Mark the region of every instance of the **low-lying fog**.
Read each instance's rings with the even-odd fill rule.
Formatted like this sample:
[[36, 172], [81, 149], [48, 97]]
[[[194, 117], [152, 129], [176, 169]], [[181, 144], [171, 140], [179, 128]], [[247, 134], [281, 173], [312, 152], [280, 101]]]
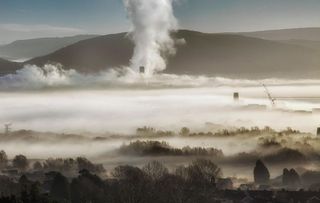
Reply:
[[[320, 108], [320, 99], [313, 98], [299, 99], [282, 99], [276, 100], [276, 108], [271, 110], [271, 103], [267, 98], [264, 88], [258, 84], [254, 86], [220, 86], [177, 88], [131, 88], [90, 90], [62, 90], [18, 92], [0, 92], [0, 123], [12, 123], [14, 129], [29, 129], [38, 131], [69, 132], [93, 132], [98, 133], [105, 132], [128, 133], [133, 132], [137, 127], [150, 126], [160, 129], [173, 129], [178, 130], [185, 125], [194, 129], [201, 128], [206, 122], [231, 126], [257, 126], [262, 127], [267, 125], [277, 129], [283, 129], [289, 126], [295, 129], [308, 132], [314, 132], [319, 124], [320, 113], [313, 109]], [[319, 93], [320, 85], [293, 85], [272, 85], [269, 89], [273, 97], [316, 97]], [[240, 93], [240, 101], [235, 103], [232, 96], [235, 91]], [[267, 110], [262, 106], [252, 106], [257, 105], [267, 105]]]
[[[152, 78], [145, 78], [133, 73], [128, 74], [115, 71], [107, 72], [100, 75], [82, 75], [72, 71], [62, 71], [50, 66], [46, 74], [36, 67], [27, 67], [16, 74], [0, 77], [0, 124], [12, 123], [12, 130], [26, 129], [41, 132], [70, 133], [76, 133], [86, 137], [95, 137], [110, 134], [118, 134], [129, 136], [135, 133], [137, 127], [150, 126], [160, 130], [168, 130], [178, 132], [182, 127], [186, 126], [194, 131], [216, 131], [224, 128], [257, 126], [261, 128], [269, 126], [277, 130], [281, 130], [290, 127], [304, 132], [315, 133], [320, 124], [320, 81], [310, 80], [291, 81], [287, 80], [266, 79], [259, 81], [168, 75], [158, 75]], [[16, 154], [24, 154], [31, 158], [68, 157], [84, 156], [95, 158], [118, 148], [124, 143], [131, 142], [125, 139], [107, 140], [91, 140], [85, 141], [71, 139], [69, 140], [36, 142], [21, 140], [17, 140], [0, 143], [0, 148], [6, 151], [11, 158]], [[173, 137], [157, 139], [161, 141], [167, 141], [171, 146], [181, 148], [188, 145], [192, 147], [212, 147], [221, 149], [225, 155], [231, 155], [241, 152], [248, 152], [254, 150], [257, 144], [256, 138], [217, 138], [213, 139], [205, 138], [192, 138]], [[145, 158], [130, 159], [118, 157], [99, 157], [103, 163], [142, 162]], [[272, 97], [276, 99], [273, 109], [262, 83], [266, 85]], [[240, 92], [240, 98], [238, 102], [233, 101], [233, 92]], [[177, 158], [172, 157], [165, 160], [174, 164]], [[225, 168], [228, 174], [236, 173], [232, 168]]]

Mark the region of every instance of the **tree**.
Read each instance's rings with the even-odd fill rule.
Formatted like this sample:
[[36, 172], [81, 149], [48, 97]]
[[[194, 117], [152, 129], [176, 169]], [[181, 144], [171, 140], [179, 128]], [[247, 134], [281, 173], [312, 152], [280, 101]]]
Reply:
[[209, 160], [205, 159], [199, 159], [192, 162], [189, 166], [185, 167], [186, 166], [181, 166], [176, 169], [176, 175], [185, 181], [183, 189], [184, 190], [183, 197], [184, 201], [179, 202], [212, 202], [212, 198], [213, 198], [215, 194], [214, 190], [216, 190], [216, 180], [222, 176], [221, 169], [213, 162]]
[[98, 164], [94, 164], [87, 159], [83, 157], [79, 157], [76, 159], [78, 166], [78, 170], [80, 171], [84, 169], [88, 170], [89, 172], [97, 174], [103, 174], [105, 171], [104, 167], [102, 166], [104, 165]]
[[120, 166], [116, 167], [112, 173], [112, 176], [120, 180], [125, 180], [133, 183], [139, 181], [146, 179], [147, 176], [146, 175], [142, 170], [137, 167], [130, 166], [128, 165], [123, 165], [125, 166]]
[[295, 186], [299, 186], [301, 182], [300, 177], [300, 175], [295, 171], [297, 170], [292, 169], [290, 170], [291, 178], [291, 183], [295, 188]]
[[51, 190], [50, 192], [52, 196], [55, 199], [60, 202], [63, 201], [68, 201], [70, 198], [70, 194], [69, 183], [66, 177], [64, 176], [60, 173], [56, 173], [51, 186]]
[[19, 184], [20, 190], [21, 192], [20, 197], [23, 203], [24, 202], [28, 202], [26, 203], [30, 202], [30, 198], [29, 193], [32, 183], [25, 175], [22, 175], [19, 179]]
[[105, 189], [105, 184], [97, 175], [91, 174], [88, 170], [84, 169], [79, 172], [80, 174], [77, 178], [73, 179], [70, 186], [70, 193], [71, 201], [72, 203], [85, 202], [103, 203], [108, 202]]
[[168, 203], [166, 202], [175, 203], [187, 202], [185, 198], [184, 192], [185, 190], [185, 183], [184, 179], [176, 175], [173, 175], [168, 173], [163, 176], [155, 182], [154, 187], [154, 191], [152, 195], [151, 202]]
[[221, 170], [216, 164], [209, 160], [205, 159], [198, 159], [194, 161], [193, 161], [191, 165], [187, 167], [188, 178], [193, 182], [195, 182], [205, 184], [215, 184], [215, 180], [223, 175]]
[[149, 202], [151, 201], [146, 201], [149, 197], [148, 195], [151, 193], [152, 187], [150, 187], [150, 180], [146, 174], [140, 169], [136, 167], [130, 166], [117, 166], [112, 173], [113, 177], [114, 177], [118, 180], [117, 189], [119, 194], [121, 194], [119, 197], [119, 201], [117, 201], [123, 203], [130, 202]]
[[27, 158], [25, 157], [27, 156], [22, 155], [19, 155], [15, 156], [12, 162], [13, 166], [14, 167], [24, 171], [25, 170], [28, 168], [29, 164], [29, 162]]
[[2, 169], [6, 167], [7, 167], [8, 163], [8, 159], [7, 155], [5, 151], [1, 150], [0, 153], [0, 169]]
[[154, 161], [147, 163], [142, 169], [150, 178], [154, 180], [158, 180], [162, 177], [168, 174], [169, 172], [167, 168], [161, 163], [157, 161]]
[[286, 167], [283, 171], [282, 182], [284, 186], [287, 186], [293, 188], [298, 187], [300, 184], [301, 183], [299, 174], [293, 169], [292, 169], [289, 171]]
[[175, 171], [175, 175], [182, 178], [183, 180], [187, 180], [188, 178], [188, 172], [187, 167], [180, 165], [182, 166], [178, 166]]
[[268, 169], [265, 165], [261, 160], [258, 160], [256, 163], [254, 170], [254, 180], [256, 184], [266, 184], [268, 183], [270, 178], [270, 174]]
[[74, 178], [76, 179], [73, 179], [70, 185], [70, 192], [71, 202], [74, 203], [82, 202], [84, 199], [85, 198], [83, 193], [82, 192], [82, 186], [80, 182], [79, 178]]
[[40, 183], [36, 182], [37, 183], [33, 183], [31, 184], [29, 194], [30, 202], [41, 202], [40, 186]]
[[78, 165], [75, 160], [70, 158], [66, 159], [59, 158], [53, 159], [54, 158], [50, 158], [46, 160], [42, 163], [43, 170], [50, 171], [57, 171], [67, 173], [71, 173], [78, 172]]
[[19, 179], [19, 184], [22, 185], [26, 185], [30, 183], [29, 179], [25, 176], [27, 175], [22, 175]]
[[185, 136], [189, 136], [190, 132], [190, 129], [186, 127], [182, 127], [184, 128], [181, 128], [180, 133], [180, 135]]
[[37, 171], [39, 171], [43, 169], [43, 168], [42, 164], [38, 161], [36, 161], [33, 165], [33, 169]]
[[290, 177], [289, 173], [290, 173], [288, 169], [286, 167], [283, 171], [282, 180], [282, 184], [284, 185], [288, 185], [290, 181], [289, 178], [290, 178], [289, 175]]

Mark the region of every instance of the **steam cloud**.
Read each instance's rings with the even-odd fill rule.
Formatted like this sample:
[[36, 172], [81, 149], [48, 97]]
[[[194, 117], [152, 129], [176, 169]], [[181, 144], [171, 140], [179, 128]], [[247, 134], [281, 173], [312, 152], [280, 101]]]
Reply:
[[136, 72], [129, 68], [115, 69], [111, 69], [93, 74], [82, 74], [72, 69], [68, 70], [64, 69], [59, 65], [46, 64], [42, 68], [35, 65], [25, 65], [22, 69], [15, 71], [17, 73], [0, 76], [0, 91], [17, 91], [32, 90], [53, 89], [51, 88], [60, 89], [66, 88], [77, 89], [90, 89], [120, 87], [126, 88], [131, 87], [141, 87], [145, 88], [147, 82], [149, 88], [158, 87], [167, 88], [172, 87], [195, 87], [211, 85], [224, 83], [224, 78], [209, 78], [201, 76], [190, 76], [184, 75], [180, 76], [176, 75], [162, 74], [155, 75], [145, 80], [141, 80], [140, 75]]
[[[60, 65], [45, 64], [42, 68], [35, 65], [25, 65], [22, 69], [15, 71], [17, 73], [0, 76], [0, 91], [22, 91], [27, 90], [58, 89], [97, 89], [101, 88], [105, 89], [112, 88], [116, 88], [135, 89], [136, 87], [153, 89], [154, 88], [163, 88], [167, 89], [178, 88], [188, 88], [219, 87], [223, 86], [232, 88], [251, 87], [261, 86], [261, 83], [271, 86], [277, 86], [277, 90], [281, 88], [282, 93], [272, 91], [277, 95], [283, 95], [283, 92], [287, 92], [288, 96], [292, 95], [301, 96], [319, 96], [317, 95], [313, 95], [318, 89], [320, 84], [320, 80], [291, 80], [273, 79], [255, 80], [233, 79], [218, 77], [192, 76], [188, 75], [160, 74], [141, 80], [141, 76], [136, 72], [129, 68], [117, 69], [108, 69], [108, 70], [93, 74], [82, 74], [72, 69], [66, 70]], [[297, 88], [304, 90], [302, 91], [297, 91]], [[304, 87], [308, 86], [308, 92]], [[262, 90], [263, 97], [265, 93]]]
[[140, 66], [144, 66], [147, 75], [151, 75], [156, 72], [166, 69], [166, 63], [165, 54], [174, 54], [175, 50], [174, 46], [175, 42], [170, 33], [177, 29], [177, 21], [174, 15], [172, 6], [173, 0], [124, 0], [124, 2], [128, 16], [132, 24], [132, 30], [131, 32], [132, 38], [135, 44], [134, 54], [131, 60], [131, 68], [137, 71]]

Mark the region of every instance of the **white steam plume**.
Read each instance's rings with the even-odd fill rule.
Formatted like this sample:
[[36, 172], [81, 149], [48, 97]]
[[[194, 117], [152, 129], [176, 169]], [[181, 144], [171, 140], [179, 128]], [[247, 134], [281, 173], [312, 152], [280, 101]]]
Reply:
[[175, 42], [171, 35], [172, 32], [177, 30], [177, 21], [173, 13], [173, 0], [123, 0], [127, 11], [128, 18], [131, 20], [132, 26], [131, 35], [135, 45], [134, 54], [131, 60], [131, 68], [137, 71], [140, 66], [144, 66], [147, 75], [151, 75], [156, 72], [162, 71], [166, 69], [166, 61], [165, 54], [175, 54]]
[[[98, 89], [119, 88], [132, 89], [141, 88], [143, 89], [147, 87], [151, 89], [166, 88], [183, 88], [210, 87], [210, 88], [223, 86], [240, 88], [243, 87], [261, 87], [261, 83], [271, 86], [277, 86], [282, 87], [282, 90], [293, 95], [297, 95], [297, 88], [302, 88], [303, 90], [301, 93], [309, 95], [318, 96], [318, 94], [313, 95], [319, 88], [320, 84], [320, 80], [292, 80], [276, 79], [254, 80], [232, 79], [217, 77], [194, 76], [184, 75], [162, 74], [158, 74], [148, 79], [148, 85], [146, 86], [145, 81], [141, 80], [141, 76], [130, 68], [116, 69], [111, 69], [92, 74], [82, 74], [72, 69], [65, 69], [59, 64], [54, 65], [50, 64], [46, 64], [42, 68], [35, 65], [25, 65], [22, 69], [15, 71], [17, 73], [0, 76], [0, 91], [20, 91], [29, 90], [62, 89]], [[306, 86], [308, 86], [308, 91], [304, 90]], [[293, 90], [287, 89], [294, 86]], [[278, 95], [283, 95], [279, 91]], [[265, 96], [264, 91], [262, 91], [263, 95]]]

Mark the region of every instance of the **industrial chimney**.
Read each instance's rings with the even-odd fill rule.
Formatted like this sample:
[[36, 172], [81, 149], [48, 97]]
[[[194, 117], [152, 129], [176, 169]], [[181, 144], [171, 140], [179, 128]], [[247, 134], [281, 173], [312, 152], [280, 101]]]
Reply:
[[320, 127], [318, 127], [317, 130], [317, 136], [320, 136]]
[[146, 73], [145, 72], [145, 67], [144, 66], [140, 66], [139, 68], [139, 72], [142, 74]]
[[12, 124], [10, 123], [4, 125], [5, 129], [5, 134], [7, 137], [10, 133]]

